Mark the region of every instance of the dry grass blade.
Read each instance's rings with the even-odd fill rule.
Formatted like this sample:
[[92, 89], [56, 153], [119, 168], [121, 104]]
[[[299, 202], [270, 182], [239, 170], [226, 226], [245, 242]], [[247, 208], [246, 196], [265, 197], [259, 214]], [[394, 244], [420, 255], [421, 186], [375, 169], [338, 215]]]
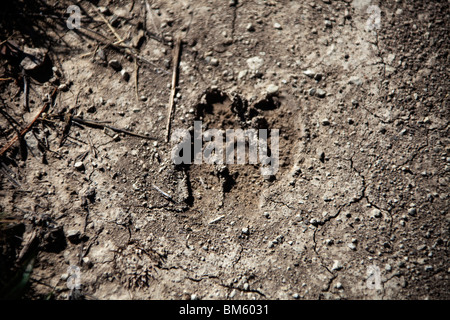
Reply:
[[181, 37], [178, 37], [176, 41], [176, 45], [173, 58], [174, 61], [173, 66], [171, 89], [169, 104], [169, 111], [167, 120], [166, 133], [166, 141], [169, 142], [170, 131], [171, 121], [173, 111], [174, 103], [174, 99], [176, 91], [176, 87], [178, 75], [178, 67], [180, 58], [181, 44]]

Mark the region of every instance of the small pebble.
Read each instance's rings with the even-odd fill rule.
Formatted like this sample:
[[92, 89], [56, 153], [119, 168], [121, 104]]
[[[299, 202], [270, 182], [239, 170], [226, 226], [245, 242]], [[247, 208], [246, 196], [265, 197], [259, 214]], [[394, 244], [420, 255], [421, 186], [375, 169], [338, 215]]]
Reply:
[[130, 74], [124, 69], [122, 69], [121, 72], [122, 78], [127, 82], [128, 82], [130, 78]]
[[108, 64], [109, 64], [110, 67], [117, 71], [119, 71], [123, 68], [122, 67], [119, 61], [115, 59], [111, 60], [110, 60]]
[[58, 86], [58, 90], [61, 91], [65, 92], [68, 91], [68, 85], [64, 83]]
[[246, 26], [246, 30], [250, 32], [254, 32], [255, 30], [254, 26], [252, 26], [254, 25], [250, 23]]
[[75, 169], [80, 170], [78, 171], [83, 171], [85, 168], [83, 162], [79, 161], [74, 164]]
[[375, 209], [372, 210], [371, 215], [376, 218], [380, 218], [382, 215], [380, 210], [375, 208]]
[[324, 98], [326, 95], [326, 91], [323, 91], [325, 90], [319, 88], [319, 89], [316, 90], [316, 93], [317, 97], [322, 98]]
[[279, 87], [273, 84], [270, 84], [267, 88], [266, 90], [268, 94], [274, 94], [278, 92], [279, 88]]

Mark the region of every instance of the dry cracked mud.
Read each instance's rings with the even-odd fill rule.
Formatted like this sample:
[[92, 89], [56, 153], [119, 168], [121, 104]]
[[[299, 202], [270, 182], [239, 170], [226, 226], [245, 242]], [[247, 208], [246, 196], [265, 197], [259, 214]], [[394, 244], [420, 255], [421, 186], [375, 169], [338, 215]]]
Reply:
[[[2, 295], [11, 292], [10, 279], [32, 265], [32, 273], [24, 298], [97, 299], [449, 299], [449, 174], [450, 168], [449, 123], [449, 1], [308, 0], [196, 1], [78, 1], [81, 14], [80, 28], [67, 28], [69, 1], [9, 1], [0, 14], [1, 54], [1, 94], [0, 142], [3, 146], [31, 121], [47, 100], [50, 105], [25, 136], [2, 154], [0, 184], [1, 239], [0, 282]], [[165, 141], [176, 37], [183, 39], [171, 130], [192, 130], [195, 119], [202, 121], [205, 129], [279, 129], [279, 169], [272, 178], [261, 175], [261, 164], [202, 164], [174, 165], [171, 154], [174, 144]], [[42, 51], [46, 61], [19, 64], [10, 43], [34, 57]], [[134, 136], [105, 127], [69, 120], [74, 118], [108, 125], [142, 135]], [[80, 280], [78, 290], [67, 284], [76, 277]], [[55, 100], [48, 97], [58, 87]], [[28, 95], [28, 110], [24, 105], [24, 95]]]

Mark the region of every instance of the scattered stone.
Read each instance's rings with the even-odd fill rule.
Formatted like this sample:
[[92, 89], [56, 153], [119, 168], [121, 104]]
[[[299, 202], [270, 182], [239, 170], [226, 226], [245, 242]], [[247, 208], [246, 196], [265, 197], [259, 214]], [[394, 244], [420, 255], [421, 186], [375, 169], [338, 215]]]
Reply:
[[428, 266], [425, 266], [424, 270], [428, 272], [429, 271], [433, 271], [434, 269], [434, 267], [430, 265], [426, 265]]
[[62, 75], [59, 69], [55, 66], [53, 68], [52, 66], [52, 71], [55, 75], [55, 76], [59, 78], [59, 77], [63, 76]]
[[380, 210], [375, 208], [371, 211], [371, 216], [376, 218], [380, 218], [382, 215]]
[[362, 84], [362, 80], [358, 77], [357, 76], [353, 76], [349, 79], [348, 83], [351, 84], [358, 85], [358, 86]]
[[67, 239], [72, 243], [77, 243], [81, 240], [80, 239], [81, 234], [79, 230], [70, 229], [72, 230], [68, 230], [66, 234]]
[[415, 208], [412, 208], [408, 209], [408, 214], [411, 216], [416, 216], [417, 213], [417, 209]]
[[74, 165], [75, 169], [80, 170], [78, 171], [83, 171], [85, 170], [84, 163], [80, 161], [76, 162]]
[[211, 58], [210, 60], [210, 64], [213, 66], [218, 66], [219, 64], [219, 60], [216, 58]]
[[343, 288], [343, 286], [339, 281], [337, 284], [336, 282], [335, 288], [339, 290]]
[[341, 261], [335, 260], [334, 259], [334, 263], [331, 270], [334, 271], [338, 271], [342, 269], [343, 267], [341, 263], [339, 262]]
[[330, 125], [330, 121], [326, 118], [321, 121], [322, 123], [322, 125], [326, 126]]
[[282, 27], [279, 23], [275, 22], [277, 23], [273, 23], [275, 24], [273, 25], [275, 29], [281, 30], [282, 28]]
[[143, 43], [145, 38], [144, 37], [145, 34], [143, 30], [139, 30], [137, 34], [132, 38], [131, 43], [134, 48], [139, 48], [141, 47]]
[[326, 91], [323, 91], [325, 90], [319, 88], [319, 89], [316, 90], [316, 96], [320, 98], [324, 98], [326, 95]]
[[30, 48], [25, 46], [23, 50], [24, 57], [20, 63], [20, 66], [26, 71], [30, 71], [42, 66], [46, 58], [47, 54], [47, 50], [42, 48]]
[[314, 96], [316, 92], [316, 89], [312, 88], [308, 90], [308, 94], [311, 96]]
[[248, 73], [248, 70], [244, 69], [246, 70], [241, 70], [238, 74], [238, 80], [242, 80]]
[[348, 243], [348, 247], [352, 250], [355, 251], [356, 249], [356, 245], [354, 243], [350, 243], [349, 245]]
[[243, 288], [246, 292], [247, 291], [249, 290], [249, 284], [248, 283], [244, 283]]
[[199, 300], [197, 295], [196, 294], [192, 294], [190, 298], [192, 300]]
[[307, 69], [309, 70], [307, 70], [302, 73], [311, 78], [314, 78], [316, 74], [314, 71]]
[[251, 58], [250, 58], [246, 60], [248, 67], [252, 70], [257, 70], [263, 65], [264, 61], [261, 57], [256, 56]]
[[101, 48], [100, 47], [97, 51], [96, 55], [101, 59], [101, 60], [106, 61], [106, 56], [105, 51]]
[[249, 228], [246, 227], [241, 230], [242, 234], [248, 235], [249, 233]]
[[344, 18], [347, 19], [351, 19], [351, 15], [347, 9], [344, 11]]
[[418, 251], [423, 251], [427, 249], [427, 246], [423, 244], [421, 246], [420, 244], [417, 248]]
[[391, 272], [392, 268], [390, 264], [386, 264], [385, 266], [385, 270], [389, 272], [390, 270]]
[[111, 60], [110, 60], [108, 64], [112, 68], [116, 71], [120, 71], [122, 68], [122, 67], [119, 61], [115, 59]]
[[122, 69], [121, 72], [122, 78], [127, 82], [128, 82], [130, 78], [130, 74], [124, 69]]
[[117, 27], [120, 23], [119, 16], [115, 14], [113, 14], [109, 21], [109, 22], [113, 27]]
[[89, 257], [85, 257], [82, 259], [83, 263], [84, 264], [89, 268], [93, 266], [93, 264]]
[[324, 23], [326, 28], [332, 28], [332, 24], [330, 20], [325, 20]]
[[67, 84], [64, 83], [58, 86], [58, 90], [63, 92], [67, 92], [69, 88]]
[[276, 94], [278, 92], [279, 88], [277, 85], [273, 84], [269, 84], [267, 88], [266, 87], [266, 92], [271, 95]]
[[254, 26], [252, 26], [254, 25], [250, 23], [246, 26], [246, 30], [250, 32], [254, 32], [255, 30]]
[[300, 297], [298, 293], [295, 293], [291, 296], [295, 299], [299, 299], [299, 297]]

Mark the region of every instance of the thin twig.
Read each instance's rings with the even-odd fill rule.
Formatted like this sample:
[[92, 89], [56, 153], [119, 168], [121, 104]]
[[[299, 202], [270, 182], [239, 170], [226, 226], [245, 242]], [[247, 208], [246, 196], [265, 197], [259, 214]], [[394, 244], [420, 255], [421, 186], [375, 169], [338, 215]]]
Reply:
[[123, 40], [120, 36], [115, 30], [115, 29], [108, 21], [103, 15], [100, 11], [100, 9], [93, 4], [91, 2], [92, 7], [97, 11], [97, 13], [100, 17], [105, 23], [109, 28], [118, 40], [119, 42], [123, 42]]
[[169, 142], [170, 131], [171, 121], [174, 103], [174, 99], [176, 91], [176, 87], [178, 75], [178, 67], [180, 58], [181, 44], [181, 37], [178, 37], [176, 41], [176, 45], [173, 58], [174, 63], [173, 64], [173, 71], [172, 76], [171, 91], [169, 103], [169, 111], [167, 120], [166, 133], [166, 141]]
[[163, 191], [158, 187], [154, 184], [152, 185], [154, 189], [161, 193], [165, 198], [174, 203], [177, 203], [170, 195]]
[[71, 120], [77, 123], [81, 124], [85, 124], [85, 125], [97, 128], [102, 128], [100, 129], [106, 128], [110, 129], [116, 132], [123, 133], [129, 135], [138, 137], [149, 140], [157, 140], [156, 138], [143, 135], [135, 133], [122, 129], [107, 125], [103, 124], [99, 122], [72, 117], [72, 119]]
[[29, 103], [29, 92], [28, 87], [29, 85], [27, 77], [25, 74], [25, 72], [23, 69], [23, 73], [24, 91], [24, 98], [23, 103], [24, 109], [28, 112], [30, 112]]
[[16, 186], [16, 187], [20, 188], [21, 186], [19, 182], [18, 182], [13, 178], [11, 170], [2, 162], [0, 162], [0, 163], [2, 166], [1, 170], [10, 182]]
[[[32, 121], [20, 132], [20, 138], [24, 136], [31, 128], [39, 117], [47, 108], [52, 102], [57, 91], [56, 87], [51, 95], [51, 97], [50, 102], [45, 103], [41, 110], [39, 110], [39, 111]], [[19, 135], [16, 135], [7, 142], [0, 151], [0, 158], [4, 153], [19, 139]]]

